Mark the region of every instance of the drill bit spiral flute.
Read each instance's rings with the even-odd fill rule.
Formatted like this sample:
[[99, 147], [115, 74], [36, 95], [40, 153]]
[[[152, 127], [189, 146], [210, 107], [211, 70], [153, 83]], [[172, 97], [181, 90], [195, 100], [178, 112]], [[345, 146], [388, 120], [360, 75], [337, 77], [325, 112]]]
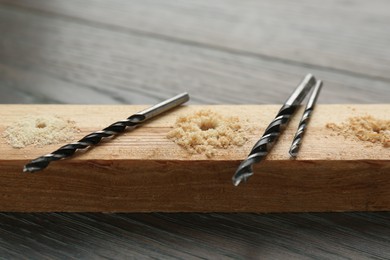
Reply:
[[125, 131], [126, 128], [134, 128], [147, 120], [184, 103], [190, 99], [187, 93], [183, 93], [174, 97], [133, 115], [124, 120], [119, 121], [114, 123], [100, 131], [94, 132], [84, 137], [77, 142], [68, 144], [49, 154], [36, 158], [25, 166], [23, 172], [34, 172], [42, 170], [48, 166], [50, 162], [66, 158], [71, 156], [79, 149], [84, 149], [97, 144], [104, 138], [113, 136]]
[[303, 80], [297, 87], [284, 104], [278, 113], [273, 121], [269, 124], [260, 140], [255, 144], [247, 158], [241, 162], [232, 179], [233, 183], [235, 186], [239, 185], [242, 180], [246, 181], [249, 177], [253, 175], [253, 164], [259, 162], [266, 157], [272, 147], [281, 133], [284, 129], [290, 118], [295, 112], [305, 97], [312, 88], [316, 81], [313, 75], [307, 74]]
[[300, 122], [296, 133], [289, 151], [290, 155], [294, 158], [297, 156], [302, 140], [304, 134], [308, 124], [316, 102], [322, 87], [322, 81], [318, 79], [313, 89], [308, 101]]

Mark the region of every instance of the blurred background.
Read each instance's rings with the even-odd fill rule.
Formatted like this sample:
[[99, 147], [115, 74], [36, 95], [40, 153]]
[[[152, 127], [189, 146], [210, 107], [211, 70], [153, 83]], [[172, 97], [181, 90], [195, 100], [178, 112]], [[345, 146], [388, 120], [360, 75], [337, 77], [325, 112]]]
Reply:
[[[341, 1], [233, 0], [109, 0], [0, 0], [0, 103], [127, 104], [152, 104], [187, 90], [191, 96], [191, 104], [281, 104], [306, 73], [311, 72], [325, 83], [318, 103], [390, 103], [390, 3], [386, 1], [345, 0]], [[300, 258], [331, 259], [390, 259], [390, 213], [220, 214], [28, 214], [0, 213], [0, 258], [57, 259], [77, 258], [92, 259], [156, 258], [161, 259], [260, 259], [264, 258], [283, 259]]]
[[130, 1], [118, 0], [107, 1], [99, 0], [41, 0], [37, 1], [1, 0], [0, 13], [0, 103], [98, 103], [149, 104], [188, 90], [194, 103], [210, 104], [219, 103], [238, 104], [281, 103], [305, 74], [309, 72], [324, 80], [325, 84], [320, 101], [324, 103], [388, 103], [390, 93], [390, 36], [389, 32], [390, 14], [388, 1], [287, 1], [187, 0], [183, 1], [135, 0]]

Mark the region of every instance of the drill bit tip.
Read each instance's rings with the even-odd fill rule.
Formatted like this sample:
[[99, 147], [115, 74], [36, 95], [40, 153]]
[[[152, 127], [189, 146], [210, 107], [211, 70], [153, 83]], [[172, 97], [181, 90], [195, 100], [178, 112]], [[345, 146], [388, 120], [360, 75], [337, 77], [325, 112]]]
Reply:
[[250, 178], [249, 177], [253, 175], [253, 164], [259, 159], [256, 157], [258, 154], [254, 155], [250, 155], [248, 158], [241, 162], [235, 173], [232, 178], [232, 181], [234, 186], [238, 186], [242, 181], [245, 181]]
[[253, 175], [253, 171], [251, 167], [248, 167], [250, 168], [246, 170], [248, 171], [236, 172], [237, 173], [233, 176], [232, 181], [234, 186], [237, 186], [243, 181], [247, 182], [246, 181], [249, 177]]
[[299, 148], [299, 147], [298, 145], [295, 145], [291, 146], [291, 147], [289, 151], [290, 156], [294, 158], [297, 157], [298, 152]]
[[23, 172], [25, 173], [29, 172], [30, 173], [34, 173], [32, 172], [38, 171], [41, 169], [37, 167], [30, 167], [26, 165], [25, 167], [24, 165]]

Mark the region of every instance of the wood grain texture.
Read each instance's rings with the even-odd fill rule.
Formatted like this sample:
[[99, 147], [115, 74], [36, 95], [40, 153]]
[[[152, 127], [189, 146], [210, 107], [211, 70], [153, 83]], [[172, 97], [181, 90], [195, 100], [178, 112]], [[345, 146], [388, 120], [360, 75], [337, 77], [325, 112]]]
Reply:
[[46, 13], [37, 13], [24, 9], [20, 10], [7, 6], [0, 6], [0, 31], [3, 38], [0, 54], [0, 73], [2, 80], [1, 88], [3, 92], [13, 92], [14, 90], [36, 96], [45, 103], [120, 103], [133, 104], [152, 103], [186, 90], [191, 93], [193, 102], [204, 104], [213, 104], [217, 103], [238, 104], [281, 103], [303, 76], [309, 72], [322, 79], [325, 83], [319, 102], [330, 103], [386, 103], [390, 94], [389, 81], [385, 80], [320, 69], [316, 67], [289, 63], [215, 49], [152, 38], [126, 31], [94, 26], [90, 23], [80, 22], [76, 19], [62, 19]]
[[27, 255], [29, 259], [53, 258], [58, 259], [70, 258], [85, 259], [122, 259], [126, 258], [147, 259], [255, 259], [261, 258], [278, 259], [336, 259], [386, 259], [390, 257], [390, 253], [388, 249], [390, 228], [388, 224], [390, 213], [342, 213], [258, 214], [165, 214], [160, 213], [146, 214], [98, 214], [40, 213], [28, 214], [14, 213], [0, 214], [1, 221], [0, 231], [6, 239], [0, 241], [0, 251], [4, 258], [20, 258]]
[[[118, 0], [108, 1], [44, 1], [0, 0], [0, 103], [10, 103], [151, 104], [183, 91], [192, 93], [192, 102], [202, 104], [244, 104], [281, 103], [303, 75], [309, 72], [324, 80], [325, 84], [319, 103], [389, 103], [390, 93], [388, 74], [389, 62], [388, 5], [386, 1], [247, 1], [123, 1]], [[0, 213], [0, 258], [13, 259], [295, 259], [389, 259], [390, 214], [386, 212], [365, 213], [225, 214], [106, 214]]]
[[276, 5], [273, 0], [263, 1], [248, 1], [220, 0], [211, 2], [206, 0], [177, 1], [139, 0], [126, 2], [118, 0], [108, 2], [100, 0], [89, 1], [77, 0], [66, 1], [56, 0], [29, 1], [23, 0], [4, 0], [0, 1], [13, 6], [22, 7], [30, 11], [96, 26], [104, 27], [110, 30], [124, 31], [165, 41], [171, 41], [208, 48], [241, 53], [251, 56], [283, 61], [283, 63], [290, 63], [357, 74], [389, 80], [388, 72], [390, 68], [390, 52], [387, 47], [390, 43], [387, 24], [390, 23], [390, 13], [387, 1], [379, 0], [367, 2], [362, 0], [342, 2], [335, 0], [323, 2], [302, 0], [293, 2], [279, 0]]
[[[279, 106], [203, 106], [182, 107], [143, 126], [96, 147], [72, 159], [53, 163], [43, 172], [35, 174], [21, 174], [22, 166], [30, 160], [55, 150], [58, 145], [17, 149], [11, 147], [2, 140], [0, 147], [3, 152], [0, 156], [0, 183], [3, 188], [0, 194], [4, 198], [0, 204], [0, 211], [111, 212], [259, 212], [376, 211], [390, 210], [390, 150], [380, 145], [374, 145], [336, 135], [325, 127], [327, 123], [343, 123], [351, 116], [373, 115], [384, 120], [390, 113], [390, 105], [327, 105], [317, 106], [308, 128], [297, 160], [290, 160], [288, 153], [300, 116], [295, 117], [265, 161], [255, 167], [256, 174], [248, 183], [237, 188], [232, 185], [231, 178], [240, 161], [244, 159], [267, 125], [277, 113]], [[192, 114], [206, 108], [225, 116], [235, 116], [241, 118], [243, 128], [252, 130], [246, 134], [248, 141], [244, 146], [218, 150], [212, 159], [202, 154], [190, 154], [166, 137], [178, 117]], [[80, 131], [75, 141], [90, 133], [145, 108], [137, 106], [40, 106], [0, 105], [0, 131], [25, 117], [38, 114], [56, 116], [75, 121]]]

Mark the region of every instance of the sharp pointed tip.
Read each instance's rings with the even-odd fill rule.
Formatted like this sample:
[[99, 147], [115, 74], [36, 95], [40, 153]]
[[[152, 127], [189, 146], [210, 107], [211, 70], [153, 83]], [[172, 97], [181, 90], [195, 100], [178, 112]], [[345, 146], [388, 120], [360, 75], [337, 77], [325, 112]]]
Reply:
[[40, 170], [42, 169], [36, 167], [32, 167], [24, 166], [23, 171], [23, 173], [33, 173]]
[[238, 175], [236, 171], [236, 174], [233, 176], [232, 181], [233, 185], [237, 187], [242, 181], [243, 180], [247, 180], [244, 178], [246, 177], [242, 175]]
[[238, 170], [234, 175], [232, 179], [233, 184], [234, 186], [238, 186], [242, 181], [244, 181], [246, 182], [249, 177], [253, 175], [253, 172], [251, 166], [248, 170], [247, 168], [245, 172], [245, 168]]
[[299, 147], [297, 146], [292, 146], [289, 151], [289, 153], [291, 157], [296, 158], [298, 154]]
[[232, 183], [233, 181], [233, 185], [237, 187], [241, 182], [241, 181], [242, 180], [238, 179], [233, 178]]

